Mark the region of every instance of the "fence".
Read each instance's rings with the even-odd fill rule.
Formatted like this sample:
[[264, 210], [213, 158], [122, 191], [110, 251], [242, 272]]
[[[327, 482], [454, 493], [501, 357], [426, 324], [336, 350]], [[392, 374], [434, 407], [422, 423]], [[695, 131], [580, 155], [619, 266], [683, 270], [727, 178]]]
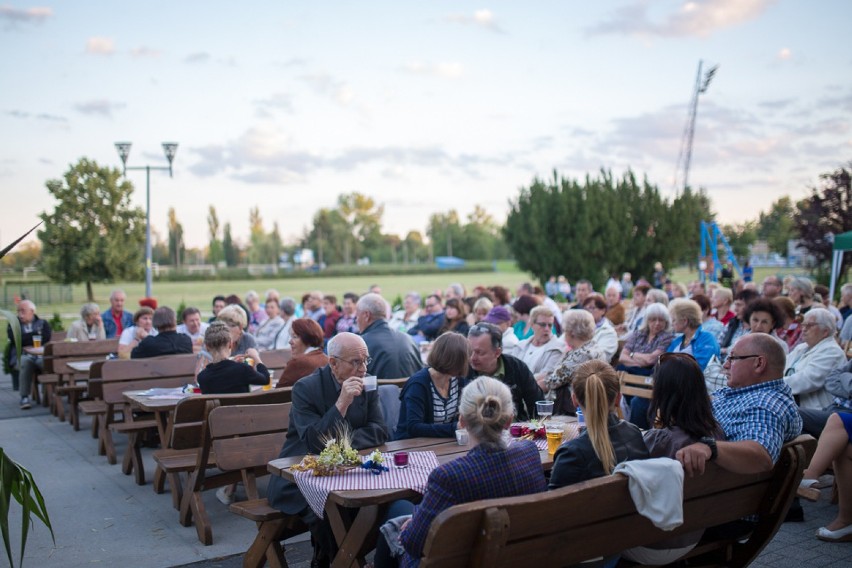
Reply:
[[3, 286], [2, 298], [0, 298], [0, 305], [6, 309], [15, 309], [16, 300], [29, 299], [37, 305], [42, 304], [52, 304], [73, 303], [72, 287], [68, 285], [57, 284], [49, 282], [36, 282], [32, 281], [10, 282], [6, 281]]

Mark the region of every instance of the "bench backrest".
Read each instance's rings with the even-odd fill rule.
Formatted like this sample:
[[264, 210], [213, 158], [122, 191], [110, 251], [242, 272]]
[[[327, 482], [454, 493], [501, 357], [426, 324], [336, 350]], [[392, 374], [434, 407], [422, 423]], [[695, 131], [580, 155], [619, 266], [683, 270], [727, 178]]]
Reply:
[[68, 362], [75, 361], [104, 359], [108, 354], [117, 352], [118, 344], [118, 339], [77, 342], [50, 342], [44, 346], [45, 373], [69, 375], [77, 372], [67, 366]]
[[637, 513], [629, 493], [627, 479], [619, 475], [601, 478], [535, 495], [479, 501], [452, 507], [439, 514], [433, 522], [425, 544], [421, 566], [461, 567], [470, 566], [514, 567], [524, 565], [568, 566], [591, 558], [616, 554], [625, 549], [731, 521], [756, 513], [760, 514], [760, 522], [747, 541], [730, 544], [733, 561], [729, 565], [746, 566], [755, 558], [778, 530], [794, 496], [804, 468], [817, 443], [809, 436], [802, 436], [784, 446], [779, 460], [773, 470], [763, 474], [745, 475], [728, 472], [711, 463], [703, 475], [684, 480], [684, 525], [670, 532], [664, 532]]
[[283, 349], [272, 350], [260, 352], [260, 354], [264, 364], [268, 369], [274, 371], [272, 382], [274, 386], [283, 373], [284, 369], [289, 361], [292, 357], [292, 350], [288, 348]]
[[270, 461], [278, 456], [284, 443], [288, 426], [291, 402], [279, 404], [265, 404], [246, 406], [222, 406], [212, 409], [208, 417], [208, 424], [212, 448], [216, 456], [217, 467], [223, 470], [252, 470], [259, 467], [265, 468]]
[[619, 370], [618, 374], [621, 386], [621, 394], [626, 395], [649, 399], [652, 397], [653, 383], [653, 377], [649, 376], [636, 375], [627, 373]]
[[210, 395], [190, 396], [180, 401], [176, 406], [172, 422], [171, 436], [167, 446], [172, 449], [188, 449], [200, 447], [202, 440], [202, 432], [204, 421], [208, 411], [207, 402], [214, 401], [220, 406], [287, 403], [291, 401], [291, 388], [284, 389], [273, 389], [269, 391], [260, 391], [248, 394], [230, 395]]
[[127, 360], [117, 359], [108, 361], [102, 368], [102, 378], [106, 381], [140, 379], [146, 378], [185, 377], [187, 383], [195, 383], [195, 368], [197, 356], [193, 354], [179, 354], [143, 359], [133, 359]]

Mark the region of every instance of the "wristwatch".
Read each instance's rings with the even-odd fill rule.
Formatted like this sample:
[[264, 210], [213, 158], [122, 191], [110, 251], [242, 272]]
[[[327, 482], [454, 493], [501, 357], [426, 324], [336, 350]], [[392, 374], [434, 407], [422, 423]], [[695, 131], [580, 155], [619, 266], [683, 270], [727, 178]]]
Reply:
[[711, 454], [710, 461], [715, 461], [718, 456], [718, 450], [717, 446], [716, 441], [713, 437], [701, 437], [699, 442], [708, 446], [711, 450]]

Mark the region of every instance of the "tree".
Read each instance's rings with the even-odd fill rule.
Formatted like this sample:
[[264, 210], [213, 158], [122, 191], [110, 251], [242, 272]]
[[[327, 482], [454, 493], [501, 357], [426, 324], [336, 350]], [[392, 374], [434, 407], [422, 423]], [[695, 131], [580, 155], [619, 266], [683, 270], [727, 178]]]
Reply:
[[[815, 257], [819, 264], [831, 263], [832, 255], [832, 241], [827, 236], [852, 231], [852, 161], [847, 168], [842, 167], [832, 172], [821, 174], [819, 187], [812, 188], [811, 196], [797, 204], [797, 210], [794, 217], [795, 227], [801, 241], [799, 246]], [[840, 274], [844, 274], [852, 260], [849, 255], [845, 254]]]
[[795, 208], [789, 196], [785, 196], [772, 203], [768, 213], [761, 212], [757, 224], [757, 238], [766, 241], [770, 251], [787, 256], [787, 242], [796, 237], [796, 231], [794, 218], [795, 214]]
[[348, 224], [351, 234], [355, 236], [352, 245], [352, 255], [357, 259], [364, 255], [366, 251], [374, 249], [381, 244], [381, 221], [384, 210], [384, 205], [377, 205], [374, 199], [358, 192], [338, 196], [338, 213]]
[[427, 229], [427, 233], [432, 243], [435, 256], [454, 256], [463, 257], [464, 251], [458, 247], [464, 248], [462, 244], [462, 228], [460, 223], [458, 214], [456, 210], [451, 210], [446, 213], [435, 213], [430, 215]]
[[736, 258], [748, 258], [749, 252], [749, 246], [753, 244], [757, 239], [757, 224], [753, 220], [745, 223], [734, 225], [723, 225], [722, 232], [728, 241]]
[[219, 222], [215, 206], [210, 204], [207, 218], [209, 237], [209, 245], [208, 258], [210, 263], [215, 265], [224, 260], [224, 253], [222, 243], [218, 238], [219, 232]]
[[168, 227], [169, 235], [168, 239], [169, 257], [172, 265], [178, 268], [183, 264], [185, 256], [185, 248], [183, 240], [183, 230], [182, 225], [176, 220], [176, 212], [172, 206], [168, 212]]
[[237, 246], [233, 241], [231, 234], [231, 227], [229, 222], [224, 225], [224, 233], [222, 242], [224, 258], [227, 266], [232, 267], [237, 265], [239, 260], [239, 250]]
[[2, 260], [3, 267], [11, 268], [18, 270], [34, 266], [40, 261], [42, 249], [40, 242], [36, 241], [30, 241], [21, 244], [16, 252], [7, 254]]
[[47, 180], [46, 185], [49, 192], [57, 201], [54, 212], [40, 214], [45, 226], [37, 234], [43, 245], [42, 264], [45, 273], [51, 278], [67, 284], [85, 282], [88, 300], [93, 302], [92, 282], [110, 282], [120, 279], [136, 279], [142, 276], [145, 215], [142, 209], [131, 207], [130, 199], [134, 186], [127, 180], [120, 182], [121, 170], [98, 166], [94, 161], [82, 158], [65, 173], [63, 179]]

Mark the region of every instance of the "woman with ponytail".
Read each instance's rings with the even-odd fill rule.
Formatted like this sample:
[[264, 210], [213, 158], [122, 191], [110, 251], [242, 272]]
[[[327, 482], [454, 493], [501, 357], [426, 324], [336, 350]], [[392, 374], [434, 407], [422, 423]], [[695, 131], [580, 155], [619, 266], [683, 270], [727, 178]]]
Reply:
[[[531, 494], [546, 491], [546, 484], [538, 450], [532, 441], [513, 441], [509, 446], [503, 434], [514, 418], [514, 409], [511, 392], [501, 381], [488, 377], [479, 377], [464, 388], [461, 394], [459, 428], [467, 428], [471, 448], [467, 454], [437, 467], [430, 475], [422, 502], [415, 509], [408, 501], [396, 502], [391, 508], [393, 519], [381, 528], [385, 538], [380, 538], [375, 558], [375, 567], [394, 566], [399, 562], [404, 566], [417, 566], [433, 519], [444, 510], [454, 505], [485, 499]], [[413, 509], [413, 515], [404, 520], [399, 516]], [[388, 525], [400, 527], [398, 534], [387, 529]], [[393, 544], [388, 543], [388, 538], [393, 539]]]
[[573, 403], [583, 410], [587, 430], [578, 437], [563, 444], [556, 452], [549, 487], [553, 489], [611, 474], [615, 466], [622, 461], [648, 458], [649, 454], [640, 430], [635, 426], [618, 418], [615, 413], [621, 398], [619, 380], [613, 368], [603, 361], [593, 360], [583, 364], [576, 369], [571, 387]]

